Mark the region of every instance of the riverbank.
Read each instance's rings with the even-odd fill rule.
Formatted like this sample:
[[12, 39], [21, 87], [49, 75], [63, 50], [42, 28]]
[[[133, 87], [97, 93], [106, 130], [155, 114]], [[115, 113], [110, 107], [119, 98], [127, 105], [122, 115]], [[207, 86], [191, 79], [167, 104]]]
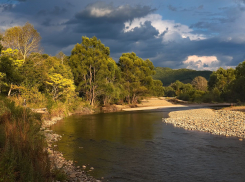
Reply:
[[150, 110], [166, 108], [181, 107], [197, 107], [195, 108], [202, 107], [226, 107], [231, 105], [231, 103], [220, 103], [216, 104], [210, 103], [203, 103], [199, 104], [193, 103], [188, 103], [185, 101], [180, 100], [173, 98], [160, 97], [156, 98], [157, 97], [151, 97], [153, 98], [148, 98], [141, 101], [141, 103], [136, 105], [136, 107], [130, 108], [123, 108], [120, 110], [125, 111], [133, 111], [146, 110]]
[[231, 136], [242, 138], [245, 138], [245, 115], [243, 112], [237, 111], [223, 110], [201, 109], [192, 109], [194, 110], [178, 111], [170, 112], [169, 115], [170, 118], [163, 118], [163, 122], [172, 124], [177, 127], [181, 127], [190, 130], [195, 130], [207, 132], [218, 135]]
[[[63, 155], [62, 152], [58, 151], [58, 146], [54, 143], [56, 142], [60, 140], [61, 140], [62, 136], [55, 133], [51, 130], [50, 131], [49, 127], [55, 124], [59, 121], [63, 119], [62, 115], [57, 117], [53, 117], [52, 119], [48, 120], [43, 120], [42, 123], [41, 131], [40, 131], [45, 137], [47, 144], [46, 152], [47, 151], [48, 152], [48, 156], [51, 163], [51, 171], [57, 172], [60, 174], [62, 181], [69, 181], [94, 182], [101, 182], [101, 180], [98, 180], [94, 178], [85, 172], [86, 166], [81, 166], [83, 167], [77, 166], [75, 165], [74, 161], [70, 160], [66, 160]], [[89, 170], [90, 171], [94, 170], [92, 166]]]

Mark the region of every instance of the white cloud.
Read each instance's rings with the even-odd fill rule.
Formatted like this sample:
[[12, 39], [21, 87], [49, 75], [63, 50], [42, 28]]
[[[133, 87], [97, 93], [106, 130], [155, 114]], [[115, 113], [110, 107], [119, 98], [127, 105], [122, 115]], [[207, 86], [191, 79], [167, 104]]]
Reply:
[[184, 61], [182, 62], [185, 66], [187, 69], [202, 70], [216, 70], [220, 67], [222, 67], [225, 69], [233, 67], [234, 69], [234, 66], [227, 66], [226, 64], [230, 62], [233, 58], [234, 57], [226, 56], [218, 56], [223, 60], [218, 60], [217, 56], [204, 56], [190, 55], [192, 56], [188, 56], [188, 58]]
[[91, 15], [97, 17], [102, 17], [107, 15], [111, 13], [113, 11], [109, 9], [102, 9], [96, 8], [92, 8], [91, 11]]
[[124, 32], [133, 31], [134, 28], [142, 26], [146, 21], [150, 21], [152, 26], [156, 28], [159, 32], [159, 38], [162, 33], [166, 32], [164, 36], [163, 37], [163, 41], [176, 41], [182, 38], [188, 38], [191, 40], [201, 40], [206, 39], [204, 35], [200, 34], [194, 34], [192, 29], [191, 29], [186, 25], [181, 24], [179, 23], [175, 23], [175, 21], [173, 20], [163, 20], [161, 15], [157, 14], [151, 14], [141, 18], [137, 18], [135, 19], [131, 22], [126, 22]]

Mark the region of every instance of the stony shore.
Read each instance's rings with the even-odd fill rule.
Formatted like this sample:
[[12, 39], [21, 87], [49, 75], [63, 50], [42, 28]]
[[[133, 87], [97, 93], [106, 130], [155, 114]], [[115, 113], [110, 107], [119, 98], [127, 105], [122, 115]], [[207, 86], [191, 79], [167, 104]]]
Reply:
[[170, 112], [169, 114], [169, 118], [163, 118], [163, 120], [162, 121], [166, 123], [170, 123], [177, 127], [181, 127], [190, 130], [197, 130], [207, 132], [218, 135], [230, 136], [239, 137], [241, 141], [242, 140], [244, 139], [241, 138], [245, 138], [245, 115], [243, 112], [237, 111], [222, 110], [202, 109], [192, 109], [194, 110], [178, 111]]
[[[42, 134], [45, 136], [48, 146], [46, 149], [49, 155], [50, 160], [51, 164], [51, 170], [59, 171], [64, 173], [67, 177], [66, 181], [73, 182], [100, 182], [103, 180], [98, 180], [94, 178], [85, 172], [85, 169], [88, 167], [84, 165], [82, 167], [78, 166], [75, 165], [73, 161], [69, 160], [66, 160], [61, 152], [57, 151], [57, 147], [54, 143], [58, 141], [62, 138], [62, 136], [54, 133], [53, 131], [49, 129], [50, 126], [54, 124], [58, 121], [64, 118], [60, 117], [54, 117], [50, 120], [44, 120], [41, 129]], [[95, 168], [91, 167], [89, 167], [91, 168], [87, 171], [91, 171]]]

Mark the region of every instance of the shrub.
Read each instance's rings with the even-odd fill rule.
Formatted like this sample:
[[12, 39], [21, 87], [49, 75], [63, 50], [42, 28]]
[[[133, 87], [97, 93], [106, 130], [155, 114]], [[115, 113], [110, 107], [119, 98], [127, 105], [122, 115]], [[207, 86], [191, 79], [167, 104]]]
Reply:
[[50, 164], [47, 152], [44, 150], [45, 146], [45, 140], [44, 136], [40, 135], [39, 132], [41, 124], [41, 120], [39, 115], [33, 113], [28, 109], [23, 108], [19, 106], [15, 106], [14, 102], [5, 101], [6, 106], [9, 111], [6, 111], [0, 118], [1, 123], [3, 123], [4, 127], [5, 139], [4, 146], [0, 154], [0, 181], [52, 181], [51, 177], [50, 168]]

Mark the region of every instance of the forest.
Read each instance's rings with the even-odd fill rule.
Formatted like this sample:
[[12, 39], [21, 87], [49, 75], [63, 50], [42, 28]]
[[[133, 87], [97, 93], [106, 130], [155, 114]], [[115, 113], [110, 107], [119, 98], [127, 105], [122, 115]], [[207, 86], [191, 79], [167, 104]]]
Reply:
[[191, 83], [195, 77], [200, 76], [204, 77], [207, 80], [209, 80], [209, 78], [212, 73], [212, 71], [199, 71], [188, 69], [183, 68], [179, 69], [173, 69], [166, 67], [155, 67], [155, 69], [154, 69], [156, 73], [157, 74], [153, 75], [153, 79], [160, 80], [162, 81], [164, 87], [165, 86], [169, 86], [169, 85], [177, 80], [178, 80], [183, 83]]
[[[0, 181], [31, 181], [34, 179], [40, 179], [40, 181], [52, 180], [56, 173], [50, 174], [48, 158], [46, 153], [42, 152], [42, 148], [45, 144], [42, 137], [37, 134], [41, 126], [41, 118], [33, 113], [27, 108], [47, 108], [50, 117], [55, 115], [81, 112], [84, 107], [91, 108], [98, 108], [101, 106], [109, 106], [115, 104], [122, 105], [127, 104], [133, 107], [145, 97], [174, 97], [186, 101], [198, 103], [206, 102], [208, 103], [227, 102], [244, 103], [245, 99], [244, 95], [245, 91], [245, 61], [240, 63], [235, 69], [231, 68], [227, 69], [220, 68], [214, 72], [205, 71], [201, 73], [194, 70], [181, 69], [179, 70], [173, 70], [169, 68], [154, 68], [153, 63], [148, 59], [144, 60], [133, 53], [123, 53], [118, 60], [113, 60], [110, 56], [110, 48], [105, 46], [98, 38], [94, 37], [90, 38], [86, 37], [82, 37], [82, 42], [76, 44], [68, 56], [61, 52], [54, 56], [47, 55], [42, 53], [40, 45], [41, 37], [33, 25], [27, 22], [23, 27], [18, 26], [10, 28], [0, 35], [0, 118], [1, 128], [4, 127], [5, 134], [0, 136]], [[29, 176], [24, 175], [27, 170], [31, 171]], [[16, 160], [24, 165], [17, 165]], [[38, 160], [35, 156], [39, 156]]]

